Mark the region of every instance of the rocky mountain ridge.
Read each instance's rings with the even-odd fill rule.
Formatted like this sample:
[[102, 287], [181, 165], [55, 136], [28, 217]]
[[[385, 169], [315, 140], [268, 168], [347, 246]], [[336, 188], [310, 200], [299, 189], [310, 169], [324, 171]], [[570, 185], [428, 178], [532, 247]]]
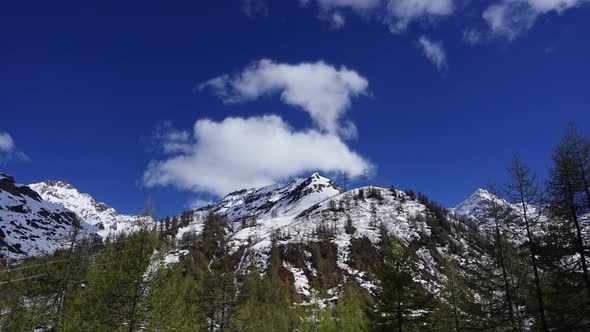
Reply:
[[66, 245], [66, 239], [71, 232], [73, 227], [80, 227], [83, 232], [90, 233], [93, 227], [82, 220], [73, 212], [65, 208], [61, 205], [43, 200], [39, 194], [28, 186], [16, 183], [13, 177], [0, 172], [0, 257], [19, 258], [51, 253], [55, 249]]
[[94, 227], [94, 231], [103, 238], [118, 233], [131, 231], [135, 226], [138, 216], [120, 214], [113, 208], [102, 202], [98, 202], [89, 194], [80, 192], [72, 185], [66, 182], [60, 181], [43, 181], [45, 182], [34, 183], [28, 186], [39, 194], [43, 200], [60, 205], [74, 212], [83, 220]]

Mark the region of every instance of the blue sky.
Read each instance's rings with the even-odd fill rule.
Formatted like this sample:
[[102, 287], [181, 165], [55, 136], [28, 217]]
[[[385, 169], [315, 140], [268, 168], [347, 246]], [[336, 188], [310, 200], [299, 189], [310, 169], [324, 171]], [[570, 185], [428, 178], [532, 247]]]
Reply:
[[[581, 130], [590, 134], [590, 39], [590, 5], [585, 1], [500, 0], [487, 2], [438, 0], [423, 5], [423, 0], [381, 0], [251, 1], [150, 1], [50, 2], [45, 1], [9, 2], [3, 6], [0, 22], [0, 152], [1, 168], [23, 184], [49, 179], [64, 180], [125, 213], [138, 212], [150, 193], [160, 216], [182, 212], [193, 200], [212, 200], [236, 184], [256, 184], [311, 173], [312, 169], [331, 174], [341, 170], [355, 174], [365, 166], [371, 166], [371, 183], [411, 188], [451, 207], [491, 179], [502, 182], [512, 153], [518, 151], [531, 167], [542, 175], [549, 165], [551, 150], [571, 120], [576, 121]], [[272, 135], [283, 137], [287, 149], [264, 157], [256, 144], [284, 141]], [[166, 162], [181, 164], [178, 169], [165, 168]], [[220, 174], [226, 174], [231, 183], [221, 183]], [[332, 120], [325, 120], [326, 109], [333, 111]], [[222, 85], [205, 84], [218, 77]]]

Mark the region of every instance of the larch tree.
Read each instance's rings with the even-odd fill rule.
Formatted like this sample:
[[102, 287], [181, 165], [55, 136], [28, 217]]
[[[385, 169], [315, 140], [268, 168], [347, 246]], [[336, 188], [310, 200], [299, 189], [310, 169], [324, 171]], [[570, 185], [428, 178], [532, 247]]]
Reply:
[[530, 170], [522, 161], [516, 153], [513, 157], [512, 164], [508, 169], [510, 177], [510, 181], [506, 186], [506, 192], [509, 199], [520, 207], [519, 216], [525, 227], [528, 247], [530, 255], [531, 264], [534, 280], [537, 303], [541, 330], [545, 332], [549, 330], [547, 324], [543, 294], [538, 263], [538, 243], [535, 237], [533, 228], [541, 216], [541, 209], [543, 205], [542, 192], [539, 186], [536, 176], [532, 174]]

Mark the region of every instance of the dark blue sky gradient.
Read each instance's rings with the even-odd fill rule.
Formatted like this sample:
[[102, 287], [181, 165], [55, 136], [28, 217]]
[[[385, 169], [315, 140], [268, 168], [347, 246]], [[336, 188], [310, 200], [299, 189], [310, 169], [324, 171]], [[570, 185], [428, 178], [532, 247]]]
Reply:
[[[318, 19], [317, 8], [300, 8], [296, 2], [270, 1], [268, 17], [246, 17], [239, 1], [111, 1], [85, 2], [14, 1], [4, 3], [0, 12], [0, 132], [6, 131], [15, 139], [18, 150], [28, 154], [30, 161], [9, 161], [0, 167], [23, 184], [48, 179], [64, 180], [125, 213], [138, 212], [150, 192], [160, 216], [179, 213], [196, 194], [171, 188], [145, 189], [140, 182], [149, 160], [160, 157], [150, 145], [154, 130], [168, 120], [180, 129], [190, 129], [196, 120], [278, 113], [297, 129], [311, 126], [308, 115], [285, 106], [276, 96], [238, 105], [225, 105], [208, 92], [194, 92], [194, 85], [216, 76], [239, 71], [249, 63], [267, 57], [286, 64], [320, 60], [352, 69], [368, 79], [371, 96], [355, 99], [347, 117], [356, 123], [360, 136], [349, 146], [378, 166], [371, 183], [415, 189], [446, 206], [453, 206], [491, 178], [503, 182], [512, 153], [518, 151], [530, 166], [543, 176], [549, 164], [551, 151], [571, 119], [590, 135], [590, 11], [588, 7], [543, 16], [527, 34], [512, 43], [497, 41], [475, 47], [462, 42], [462, 29], [478, 22], [477, 7], [433, 25], [414, 23], [404, 35], [392, 35], [383, 24], [350, 15], [344, 28], [332, 31], [327, 23]], [[416, 40], [424, 34], [445, 44], [449, 69], [445, 75], [440, 73], [418, 50]]]

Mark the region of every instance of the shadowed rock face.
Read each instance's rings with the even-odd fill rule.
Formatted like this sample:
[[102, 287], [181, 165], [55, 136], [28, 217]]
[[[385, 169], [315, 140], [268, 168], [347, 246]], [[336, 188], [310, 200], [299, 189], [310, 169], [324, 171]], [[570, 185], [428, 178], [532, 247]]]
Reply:
[[0, 173], [0, 190], [15, 196], [21, 197], [26, 196], [32, 199], [37, 201], [41, 201], [41, 198], [38, 193], [28, 187], [20, 185], [16, 185], [13, 177], [3, 173]]
[[60, 247], [62, 241], [71, 231], [72, 227], [78, 227], [82, 226], [79, 219], [75, 213], [66, 209], [59, 205], [44, 201], [38, 193], [29, 187], [15, 183], [14, 178], [5, 174], [0, 173], [0, 257], [18, 257], [34, 255], [46, 252], [51, 252]]

